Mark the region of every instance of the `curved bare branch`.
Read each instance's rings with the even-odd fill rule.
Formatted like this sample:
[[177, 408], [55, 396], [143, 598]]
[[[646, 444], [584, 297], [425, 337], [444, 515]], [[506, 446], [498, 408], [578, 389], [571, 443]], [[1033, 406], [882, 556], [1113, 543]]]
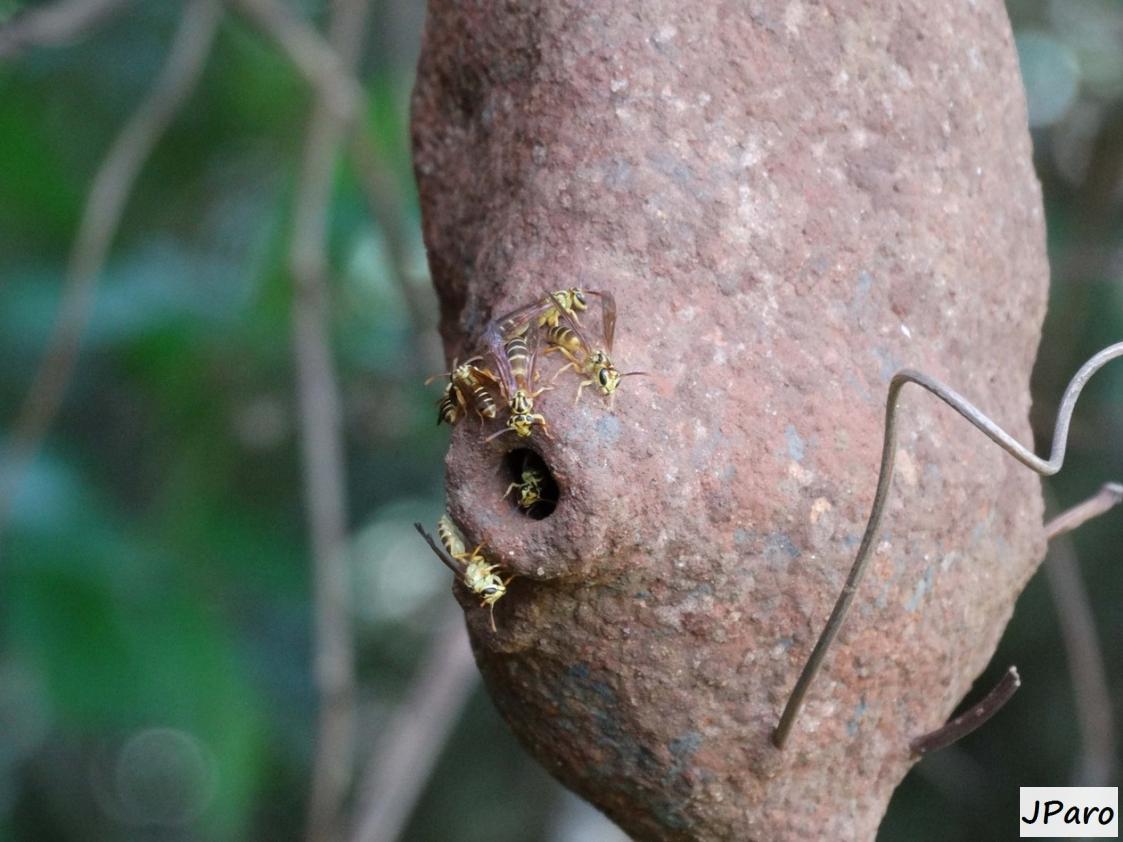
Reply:
[[773, 744], [783, 749], [806, 695], [844, 621], [866, 568], [884, 509], [892, 479], [896, 452], [896, 430], [899, 393], [906, 383], [915, 383], [938, 397], [1021, 463], [1042, 475], [1054, 475], [1063, 464], [1072, 412], [1081, 391], [1093, 374], [1109, 361], [1123, 355], [1123, 343], [1116, 343], [1097, 353], [1080, 368], [1067, 387], [1060, 405], [1049, 459], [1042, 459], [1019, 443], [976, 407], [951, 388], [921, 372], [906, 369], [896, 372], [889, 385], [882, 455], [877, 487], [867, 526], [849, 574], [830, 616], [789, 697], [773, 735]]

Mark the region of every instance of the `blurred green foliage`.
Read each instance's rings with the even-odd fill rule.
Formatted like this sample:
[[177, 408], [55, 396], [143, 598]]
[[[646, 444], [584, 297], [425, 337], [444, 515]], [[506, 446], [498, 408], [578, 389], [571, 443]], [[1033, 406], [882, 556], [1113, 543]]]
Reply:
[[[23, 483], [5, 534], [0, 596], [0, 839], [112, 839], [148, 835], [213, 839], [298, 838], [308, 782], [315, 700], [310, 681], [310, 589], [295, 429], [287, 256], [291, 197], [311, 97], [286, 60], [241, 21], [227, 19], [201, 84], [142, 172], [99, 286], [76, 375], [46, 444]], [[375, 731], [410, 679], [449, 584], [407, 528], [412, 519], [436, 520], [441, 498], [441, 454], [447, 433], [434, 427], [434, 396], [420, 381], [441, 365], [409, 166], [406, 114], [411, 62], [366, 66], [369, 126], [402, 191], [414, 293], [428, 309], [421, 333], [391, 272], [383, 231], [372, 225], [354, 174], [341, 158], [331, 219], [334, 349], [344, 391], [356, 583], [366, 728]], [[32, 378], [59, 302], [63, 271], [92, 173], [163, 62], [179, 5], [147, 2], [72, 47], [31, 51], [0, 71], [0, 430], [11, 424]], [[552, 784], [517, 750], [489, 706], [476, 702], [436, 801], [481, 831], [457, 838], [495, 838], [478, 787], [447, 787], [456, 778], [532, 793]], [[552, 798], [526, 798], [512, 820], [532, 827], [546, 816]], [[418, 833], [418, 838], [448, 838], [446, 827]]]
[[[301, 833], [316, 701], [310, 681], [310, 583], [297, 450], [286, 267], [292, 193], [310, 97], [285, 59], [239, 20], [226, 20], [200, 87], [143, 170], [99, 286], [78, 369], [41, 453], [23, 483], [4, 537], [0, 579], [0, 839], [70, 840], [135, 838], [292, 839]], [[343, 387], [363, 724], [360, 758], [402, 694], [429, 640], [429, 627], [448, 598], [446, 577], [408, 527], [416, 519], [433, 522], [441, 508], [441, 458], [447, 433], [434, 427], [434, 394], [419, 383], [442, 366], [409, 166], [406, 113], [421, 10], [416, 2], [378, 2], [363, 78], [370, 94], [366, 118], [401, 193], [399, 212], [407, 221], [408, 290], [396, 283], [385, 233], [372, 223], [354, 172], [341, 160], [331, 218], [334, 350]], [[140, 3], [77, 45], [31, 51], [0, 69], [0, 435], [9, 429], [40, 358], [58, 304], [67, 256], [93, 172], [163, 62], [179, 4]], [[1045, 191], [1056, 276], [1035, 384], [1038, 441], [1047, 443], [1062, 385], [1085, 357], [1122, 335], [1123, 3], [1018, 0], [1010, 6], [1027, 75], [1039, 170]], [[1079, 742], [1070, 683], [1048, 592], [1040, 576], [1029, 585], [983, 687], [1011, 663], [1019, 664], [1026, 685], [1004, 714], [960, 746], [924, 761], [895, 796], [882, 839], [1008, 838], [1020, 783], [1067, 782]], [[477, 692], [450, 742], [406, 836], [419, 840], [526, 840], [565, 837], [554, 816], [560, 790], [516, 746], [484, 697]], [[1074, 503], [1107, 479], [1123, 478], [1123, 370], [1110, 368], [1090, 385], [1078, 411], [1067, 469], [1050, 486], [1060, 506]], [[1119, 518], [1104, 518], [1076, 536], [1116, 699], [1123, 684], [1123, 583], [1112, 552], [1119, 544]], [[23, 5], [0, 0], [0, 22]], [[321, 17], [325, 3], [305, 2], [300, 9]]]

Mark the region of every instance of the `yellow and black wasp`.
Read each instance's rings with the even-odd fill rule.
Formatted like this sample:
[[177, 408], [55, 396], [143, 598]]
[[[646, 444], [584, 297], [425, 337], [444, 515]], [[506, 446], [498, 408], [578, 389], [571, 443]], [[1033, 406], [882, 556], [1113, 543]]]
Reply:
[[452, 425], [465, 415], [469, 404], [475, 411], [483, 424], [484, 419], [493, 419], [497, 417], [496, 403], [490, 391], [497, 386], [498, 380], [491, 370], [474, 365], [483, 358], [476, 356], [462, 363], [454, 362], [452, 370], [431, 377], [426, 381], [426, 385], [438, 377], [448, 376], [449, 380], [444, 393], [438, 404], [438, 424], [442, 421]]
[[481, 598], [481, 607], [488, 606], [492, 631], [497, 631], [494, 618], [494, 604], [506, 594], [507, 586], [514, 577], [510, 577], [505, 580], [496, 571], [501, 569], [500, 565], [490, 564], [481, 553], [482, 544], [469, 552], [462, 534], [446, 513], [438, 520], [438, 531], [443, 547], [437, 544], [418, 522], [413, 525], [439, 558], [461, 581], [470, 591]]
[[555, 300], [555, 310], [558, 316], [557, 323], [547, 329], [546, 338], [550, 350], [556, 349], [567, 359], [567, 363], [555, 374], [555, 378], [567, 369], [572, 368], [587, 379], [578, 384], [577, 401], [586, 386], [595, 386], [606, 396], [612, 397], [624, 377], [647, 374], [641, 371], [619, 372], [610, 357], [613, 344], [617, 313], [615, 298], [609, 291], [589, 292], [600, 297], [602, 308], [602, 347], [594, 347], [582, 332], [580, 327], [561, 299]]
[[534, 412], [534, 399], [551, 387], [547, 386], [534, 390], [533, 385], [536, 378], [537, 346], [537, 330], [532, 326], [528, 326], [520, 333], [507, 337], [503, 335], [500, 321], [490, 323], [484, 334], [484, 343], [495, 362], [501, 391], [508, 405], [508, 416], [505, 428], [488, 437], [488, 441], [509, 430], [524, 438], [530, 436], [537, 425], [546, 436], [550, 436], [547, 422], [542, 414]]
[[512, 482], [502, 497], [506, 498], [513, 491], [517, 491], [516, 503], [519, 508], [525, 511], [529, 511], [540, 503], [555, 503], [556, 501], [543, 496], [548, 476], [540, 469], [523, 465], [519, 480]]
[[526, 332], [530, 327], [547, 328], [557, 326], [561, 312], [567, 313], [574, 321], [580, 323], [577, 313], [588, 310], [587, 291], [577, 288], [572, 288], [551, 292], [530, 304], [516, 309], [497, 320], [500, 331], [506, 339]]

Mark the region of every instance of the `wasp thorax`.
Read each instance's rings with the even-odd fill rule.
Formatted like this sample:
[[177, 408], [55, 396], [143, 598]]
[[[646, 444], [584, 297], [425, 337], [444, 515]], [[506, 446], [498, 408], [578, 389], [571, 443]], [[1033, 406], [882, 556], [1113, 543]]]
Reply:
[[508, 427], [520, 437], [528, 437], [532, 434], [532, 430], [534, 422], [534, 418], [531, 414], [522, 413], [520, 414], [512, 414], [508, 421]]

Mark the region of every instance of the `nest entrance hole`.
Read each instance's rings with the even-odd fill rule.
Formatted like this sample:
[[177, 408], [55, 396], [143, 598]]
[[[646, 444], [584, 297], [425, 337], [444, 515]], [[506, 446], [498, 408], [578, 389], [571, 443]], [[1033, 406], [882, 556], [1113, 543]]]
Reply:
[[527, 448], [518, 448], [507, 453], [503, 461], [509, 489], [508, 498], [517, 511], [535, 520], [541, 520], [551, 515], [557, 507], [560, 491], [558, 484], [544, 459], [536, 452]]

